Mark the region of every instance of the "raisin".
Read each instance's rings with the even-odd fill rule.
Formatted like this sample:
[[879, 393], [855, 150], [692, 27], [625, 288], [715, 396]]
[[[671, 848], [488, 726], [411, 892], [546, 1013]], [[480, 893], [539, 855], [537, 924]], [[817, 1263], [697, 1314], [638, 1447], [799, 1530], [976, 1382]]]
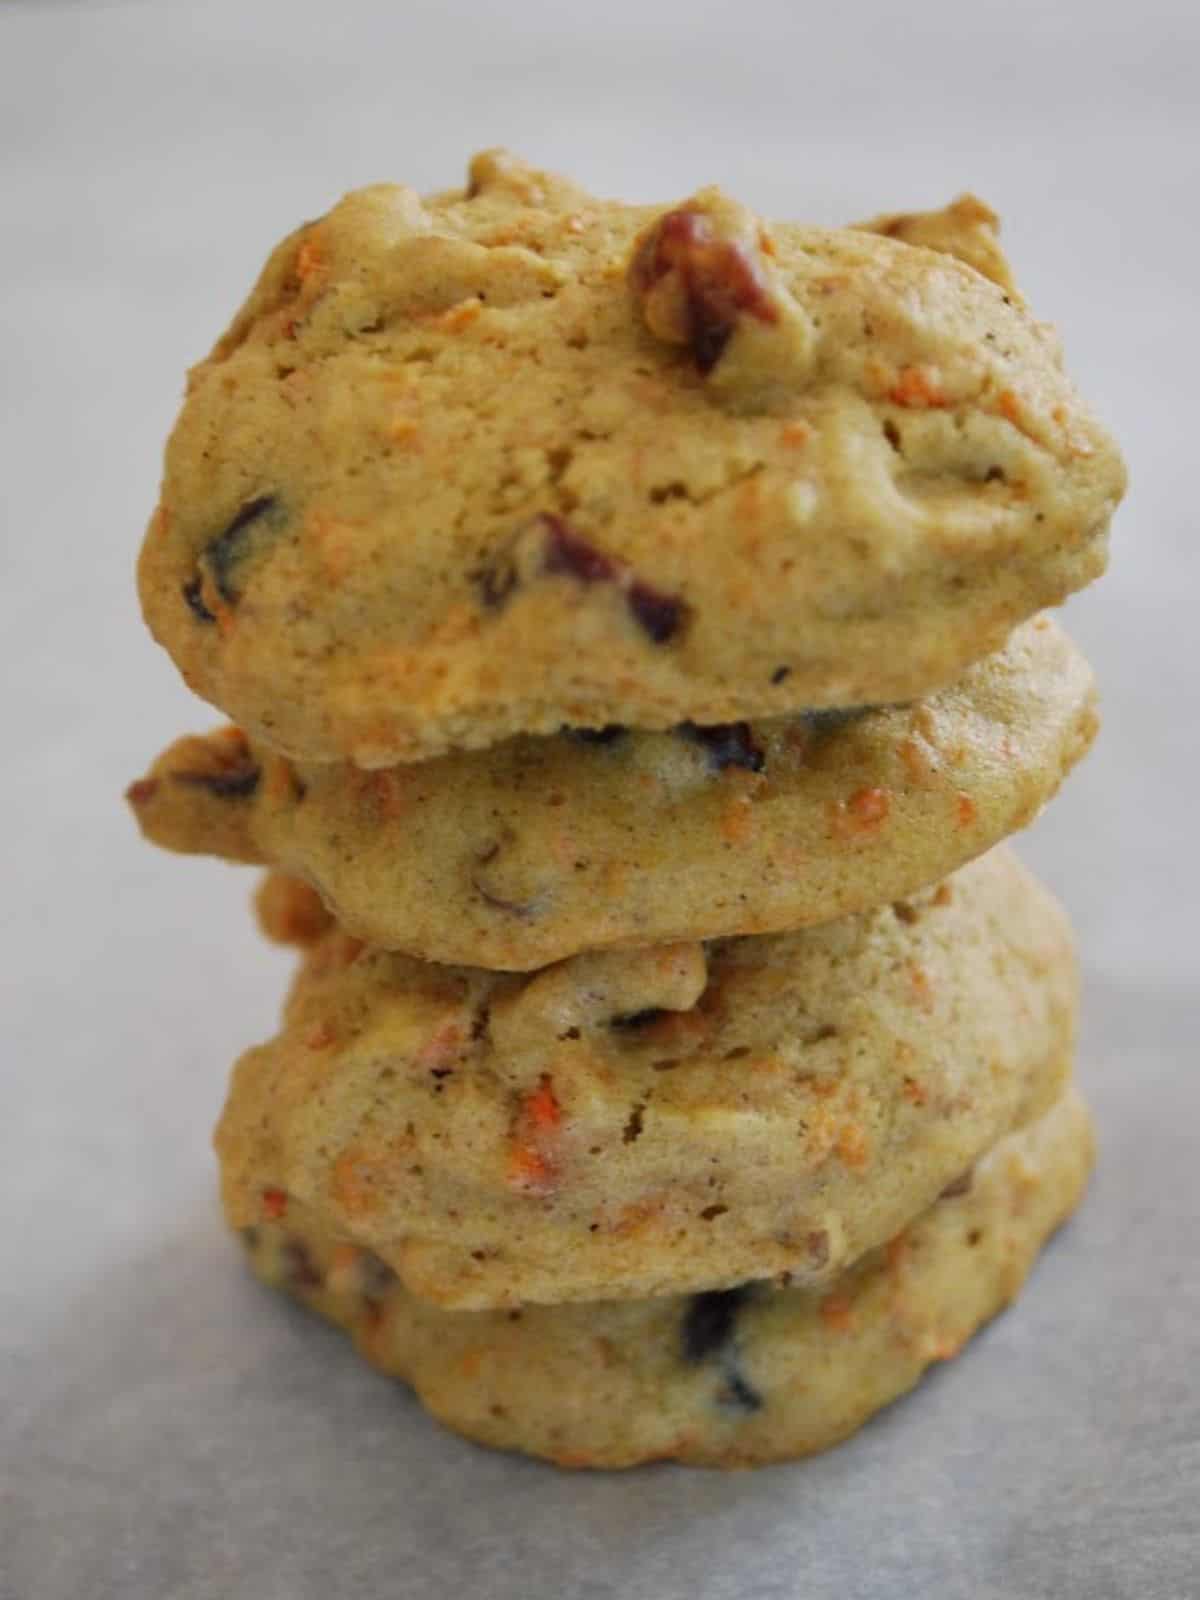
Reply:
[[202, 578], [197, 575], [182, 585], [181, 593], [187, 605], [197, 619], [205, 623], [215, 623], [216, 617], [205, 604], [202, 597]]
[[635, 580], [627, 590], [626, 601], [632, 615], [655, 644], [668, 643], [680, 629], [687, 616], [687, 608], [679, 597], [667, 594], [640, 580]]
[[940, 1191], [939, 1199], [948, 1199], [962, 1196], [970, 1192], [973, 1182], [973, 1169], [970, 1168], [949, 1183]]
[[306, 1245], [300, 1239], [291, 1239], [284, 1244], [281, 1250], [281, 1259], [284, 1269], [286, 1286], [295, 1289], [316, 1289], [321, 1287], [323, 1279]]
[[567, 737], [580, 742], [602, 745], [608, 745], [623, 739], [629, 731], [624, 725], [614, 723], [595, 728], [564, 726], [560, 731]]
[[785, 665], [781, 665], [774, 670], [770, 677], [770, 683], [775, 686], [781, 685], [790, 674], [791, 670], [790, 666]]
[[693, 1296], [683, 1319], [681, 1334], [682, 1353], [685, 1361], [696, 1363], [722, 1353], [732, 1340], [738, 1312], [749, 1295], [749, 1286], [743, 1285], [728, 1290], [704, 1292]]
[[203, 554], [218, 593], [223, 601], [231, 605], [239, 600], [239, 592], [233, 587], [232, 578], [233, 570], [243, 554], [248, 530], [262, 517], [275, 508], [277, 501], [274, 495], [263, 495], [255, 498], [244, 504], [226, 528], [205, 546]]
[[472, 576], [484, 608], [490, 610], [501, 610], [519, 583], [515, 561], [510, 553], [503, 553], [495, 561], [477, 570]]
[[[534, 901], [518, 902], [493, 893], [480, 878], [478, 869], [470, 877], [471, 886], [485, 903], [491, 907], [522, 919], [530, 918], [534, 913], [536, 906]], [[494, 841], [477, 856], [477, 868], [486, 868], [500, 853], [500, 844]]]
[[809, 1231], [806, 1242], [811, 1265], [818, 1269], [828, 1264], [830, 1253], [830, 1241], [828, 1232], [824, 1229]]
[[396, 1274], [380, 1257], [370, 1252], [364, 1252], [357, 1265], [361, 1292], [368, 1299], [377, 1301], [382, 1299], [396, 1283]]
[[736, 1364], [727, 1359], [722, 1366], [724, 1382], [717, 1396], [717, 1406], [723, 1410], [753, 1413], [761, 1409], [765, 1403], [763, 1397], [749, 1382]]
[[664, 1008], [658, 1007], [650, 1007], [639, 1011], [615, 1016], [610, 1019], [610, 1027], [620, 1030], [633, 1030], [648, 1026], [657, 1021], [666, 1014]]
[[704, 747], [711, 769], [719, 772], [731, 767], [736, 767], [752, 772], [761, 772], [765, 764], [763, 749], [755, 742], [749, 723], [742, 722], [704, 727], [687, 722], [681, 724], [677, 730], [679, 734]]
[[221, 771], [211, 773], [201, 772], [175, 772], [171, 774], [172, 782], [203, 789], [219, 798], [248, 798], [256, 791], [261, 775], [259, 766], [250, 759], [245, 759]]

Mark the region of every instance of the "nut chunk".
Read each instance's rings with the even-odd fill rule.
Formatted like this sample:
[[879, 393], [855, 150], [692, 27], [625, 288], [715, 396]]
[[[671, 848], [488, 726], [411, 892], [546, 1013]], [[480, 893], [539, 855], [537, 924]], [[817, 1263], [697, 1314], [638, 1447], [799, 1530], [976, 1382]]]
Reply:
[[770, 261], [773, 245], [757, 217], [713, 187], [661, 216], [635, 240], [628, 271], [629, 284], [648, 330], [664, 342], [688, 347], [698, 370], [733, 397], [765, 399], [764, 391], [782, 380], [794, 382], [807, 371], [812, 340], [811, 324], [778, 279]]
[[742, 312], [769, 324], [779, 320], [756, 243], [722, 230], [711, 211], [691, 203], [664, 214], [636, 244], [630, 267], [630, 280], [649, 330], [665, 342], [688, 345], [700, 370], [706, 374], [717, 364]]
[[857, 231], [871, 232], [909, 244], [952, 255], [997, 284], [1010, 296], [1019, 298], [1009, 264], [998, 242], [1000, 219], [990, 207], [971, 194], [963, 194], [939, 211], [888, 214], [850, 225]]

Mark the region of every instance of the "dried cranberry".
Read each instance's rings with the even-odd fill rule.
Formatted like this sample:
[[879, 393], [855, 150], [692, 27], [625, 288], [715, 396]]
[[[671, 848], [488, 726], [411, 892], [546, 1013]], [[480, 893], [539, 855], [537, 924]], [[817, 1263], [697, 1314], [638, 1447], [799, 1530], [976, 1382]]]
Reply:
[[[590, 541], [564, 518], [554, 513], [542, 512], [531, 523], [542, 530], [544, 538], [541, 554], [541, 570], [545, 575], [569, 577], [582, 584], [613, 583], [620, 587], [632, 616], [655, 643], [664, 643], [676, 634], [687, 611], [682, 601], [635, 577], [629, 566]], [[515, 552], [511, 547], [472, 575], [485, 609], [501, 610], [520, 581]]]
[[586, 584], [615, 580], [619, 574], [618, 564], [613, 558], [588, 541], [559, 516], [546, 513], [540, 518], [547, 530], [543, 569], [548, 573], [569, 575]]

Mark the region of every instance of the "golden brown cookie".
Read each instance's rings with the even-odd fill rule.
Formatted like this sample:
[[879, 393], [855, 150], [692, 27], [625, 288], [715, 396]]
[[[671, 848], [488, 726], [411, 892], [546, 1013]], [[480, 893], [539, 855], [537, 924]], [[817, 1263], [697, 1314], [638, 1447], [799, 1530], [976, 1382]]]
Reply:
[[170, 848], [270, 863], [313, 884], [348, 932], [373, 944], [435, 961], [526, 971], [588, 949], [781, 930], [825, 921], [906, 895], [945, 875], [1031, 820], [1090, 743], [1096, 724], [1094, 684], [1084, 659], [1049, 618], [1039, 617], [948, 689], [910, 707], [651, 733], [626, 730], [521, 737], [490, 748], [368, 774], [347, 765], [295, 766], [232, 730], [176, 742], [129, 792], [146, 836]]
[[561, 1466], [613, 1468], [664, 1459], [730, 1468], [805, 1455], [841, 1441], [880, 1408], [913, 1386], [930, 1363], [952, 1358], [976, 1329], [1015, 1296], [1046, 1238], [1078, 1204], [1092, 1160], [1091, 1124], [1081, 1099], [1071, 1090], [1037, 1124], [1000, 1142], [964, 1181], [825, 1290], [771, 1289], [755, 1284], [683, 1298], [532, 1307], [504, 1312], [446, 1312], [410, 1296], [384, 1261], [345, 1238], [325, 1213], [281, 1196], [277, 1212], [243, 1231], [255, 1272], [345, 1327], [366, 1359], [410, 1384], [436, 1418], [482, 1444], [544, 1456]]
[[433, 965], [365, 948], [338, 931], [308, 955], [276, 1039], [241, 1058], [217, 1135], [227, 1212], [234, 1227], [260, 1222], [283, 1192], [312, 1207], [340, 1234], [382, 1256], [412, 1292], [451, 1308], [483, 1308], [537, 1301], [620, 1298], [726, 1287], [757, 1276], [825, 1283], [904, 1224], [1011, 1128], [1039, 1114], [1060, 1090], [1072, 1051], [1077, 981], [1069, 929], [1054, 902], [1003, 847], [912, 899], [804, 932], [579, 956], [530, 976]]
[[280, 244], [234, 324], [192, 373], [139, 568], [146, 619], [194, 689], [293, 758], [379, 767], [568, 726], [716, 724], [813, 708], [907, 701], [950, 682], [1023, 619], [1097, 576], [1124, 473], [1115, 448], [1063, 376], [1056, 340], [999, 281], [978, 220], [885, 219], [857, 230], [770, 225], [711, 188], [672, 208], [613, 204], [493, 151], [474, 160], [468, 187], [426, 199], [392, 184], [358, 191]]

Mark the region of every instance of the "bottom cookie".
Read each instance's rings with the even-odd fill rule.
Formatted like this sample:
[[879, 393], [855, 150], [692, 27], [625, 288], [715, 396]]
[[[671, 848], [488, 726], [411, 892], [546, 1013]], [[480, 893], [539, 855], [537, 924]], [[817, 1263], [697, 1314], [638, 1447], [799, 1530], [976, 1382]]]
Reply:
[[506, 1311], [448, 1312], [410, 1296], [380, 1259], [330, 1234], [301, 1204], [278, 1195], [278, 1217], [243, 1233], [256, 1273], [350, 1330], [361, 1353], [380, 1368], [407, 1381], [434, 1417], [480, 1443], [541, 1455], [562, 1466], [616, 1468], [659, 1459], [731, 1467], [801, 1456], [828, 1447], [854, 1432], [870, 1415], [912, 1387], [930, 1363], [953, 1356], [976, 1329], [1014, 1297], [1048, 1235], [1071, 1213], [1081, 1196], [1092, 1161], [1091, 1121], [1080, 1097], [1071, 1089], [1040, 1122], [1000, 1142], [960, 1183], [886, 1246], [866, 1256], [828, 1290], [746, 1288], [647, 1300], [538, 1306]]

